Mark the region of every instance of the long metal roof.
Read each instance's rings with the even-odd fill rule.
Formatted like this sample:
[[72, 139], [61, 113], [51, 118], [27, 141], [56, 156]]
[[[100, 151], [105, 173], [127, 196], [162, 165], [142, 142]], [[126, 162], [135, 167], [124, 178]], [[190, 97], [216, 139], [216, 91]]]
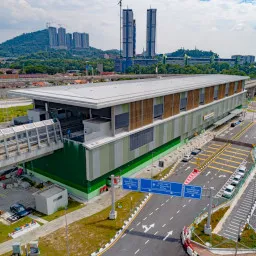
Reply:
[[232, 82], [249, 79], [250, 77], [226, 75], [197, 75], [195, 76], [183, 76], [163, 78], [137, 80], [100, 83], [50, 87], [15, 90], [9, 91], [9, 94], [19, 96], [51, 102], [55, 102], [70, 105], [97, 109], [136, 101], [181, 92], [217, 85]]

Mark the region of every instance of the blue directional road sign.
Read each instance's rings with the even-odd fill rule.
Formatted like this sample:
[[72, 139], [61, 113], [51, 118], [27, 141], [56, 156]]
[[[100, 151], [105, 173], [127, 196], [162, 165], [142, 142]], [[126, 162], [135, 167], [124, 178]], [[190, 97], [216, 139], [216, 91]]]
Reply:
[[183, 186], [184, 185], [180, 183], [170, 182], [170, 195], [180, 197], [182, 197]]
[[200, 200], [202, 196], [202, 187], [198, 186], [189, 185], [185, 185], [184, 188], [184, 198], [200, 199], [198, 200]]
[[141, 179], [141, 184], [140, 191], [143, 192], [147, 192], [157, 194], [165, 195], [180, 196], [181, 198], [182, 194], [182, 191], [183, 185], [179, 183], [170, 182], [166, 181], [162, 181], [145, 179]]
[[124, 190], [139, 191], [139, 179], [133, 178], [129, 178], [123, 177], [122, 180], [122, 187]]

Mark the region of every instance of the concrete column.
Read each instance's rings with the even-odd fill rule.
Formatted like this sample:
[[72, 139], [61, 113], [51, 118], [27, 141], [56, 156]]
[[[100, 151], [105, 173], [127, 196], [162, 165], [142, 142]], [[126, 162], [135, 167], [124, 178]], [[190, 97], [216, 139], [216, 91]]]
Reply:
[[58, 139], [57, 140], [57, 135], [56, 130], [55, 123], [53, 123], [53, 127], [54, 131], [55, 142], [57, 143]]
[[114, 138], [115, 134], [115, 106], [112, 106], [111, 109], [111, 123], [112, 135]]
[[17, 146], [18, 154], [20, 154], [20, 147], [17, 134], [15, 131], [15, 133], [16, 142]]
[[45, 103], [46, 116], [46, 120], [50, 119], [49, 118], [49, 109], [48, 102]]
[[39, 149], [41, 146], [39, 134], [37, 126], [36, 128], [37, 137], [38, 145]]
[[29, 153], [31, 150], [31, 146], [29, 138], [28, 130], [26, 130], [26, 134], [27, 138], [28, 147]]
[[48, 125], [45, 126], [46, 131], [48, 144], [50, 144], [50, 140], [48, 128]]

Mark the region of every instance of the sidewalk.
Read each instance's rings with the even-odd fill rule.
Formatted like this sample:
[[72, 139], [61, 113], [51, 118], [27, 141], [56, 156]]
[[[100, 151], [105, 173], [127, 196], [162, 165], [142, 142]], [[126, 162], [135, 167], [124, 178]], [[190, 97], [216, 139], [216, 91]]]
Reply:
[[[154, 162], [152, 172], [153, 176], [164, 170], [164, 169], [177, 161], [194, 148], [197, 147], [201, 147], [208, 142], [213, 138], [213, 134], [210, 132], [206, 132], [194, 138], [186, 144], [172, 152]], [[47, 223], [28, 233], [22, 236], [15, 239], [10, 240], [0, 244], [0, 255], [8, 252], [12, 250], [12, 244], [15, 242], [21, 242], [23, 245], [30, 242], [32, 240], [38, 239], [41, 237], [46, 236], [55, 231], [61, 228], [65, 227], [65, 215], [59, 218]], [[88, 202], [85, 207], [75, 211], [67, 214], [67, 219], [68, 225], [82, 219], [88, 217], [101, 211], [111, 205], [111, 199], [110, 192], [107, 192], [97, 197], [96, 197]], [[142, 177], [147, 178], [151, 178], [151, 171], [152, 165], [149, 165], [134, 175], [138, 178]], [[130, 191], [125, 191], [120, 188], [116, 188], [116, 200], [118, 200], [125, 196]], [[158, 161], [160, 160], [165, 161], [165, 168], [158, 168]]]

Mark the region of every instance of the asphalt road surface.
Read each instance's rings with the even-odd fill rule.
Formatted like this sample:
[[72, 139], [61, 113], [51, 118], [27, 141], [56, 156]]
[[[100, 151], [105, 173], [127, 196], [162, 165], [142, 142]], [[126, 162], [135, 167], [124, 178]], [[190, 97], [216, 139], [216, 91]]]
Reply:
[[[209, 200], [207, 196], [203, 197], [201, 200], [189, 199], [168, 196], [154, 195], [151, 198], [119, 240], [102, 255], [106, 256], [119, 255], [123, 256], [140, 255], [154, 256], [169, 255], [182, 256], [186, 255], [180, 241], [180, 235], [183, 227], [192, 223], [194, 219], [202, 212], [207, 211]], [[215, 195], [223, 186], [239, 165], [245, 158], [249, 157], [250, 151], [246, 148], [231, 145], [227, 148], [213, 160], [210, 159], [226, 144], [218, 142], [209, 142], [203, 149], [202, 153], [188, 163], [180, 163], [173, 174], [168, 180], [183, 183], [191, 172], [197, 165], [210, 160], [209, 167], [205, 168], [200, 175], [195, 178], [190, 184], [200, 185], [206, 189], [204, 191], [206, 195], [207, 188], [214, 188]], [[232, 133], [233, 136], [241, 131], [241, 127], [230, 129], [227, 134]], [[224, 198], [218, 198], [213, 202], [216, 204], [223, 202]], [[234, 155], [233, 151], [243, 154], [233, 159]], [[235, 150], [238, 148], [245, 151]]]

